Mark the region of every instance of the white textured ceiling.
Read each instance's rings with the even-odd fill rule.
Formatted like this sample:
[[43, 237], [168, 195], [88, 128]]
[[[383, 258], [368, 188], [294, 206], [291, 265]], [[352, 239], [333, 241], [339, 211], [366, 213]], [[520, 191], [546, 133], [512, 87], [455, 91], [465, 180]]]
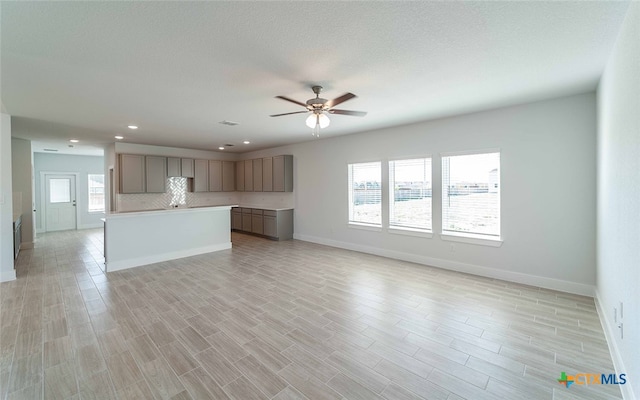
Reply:
[[[47, 143], [78, 137], [86, 145], [111, 143], [115, 134], [122, 134], [131, 142], [212, 150], [225, 143], [236, 144], [232, 151], [244, 151], [313, 139], [302, 114], [270, 119], [269, 114], [299, 111], [303, 108], [273, 97], [280, 94], [303, 102], [312, 97], [311, 84], [323, 84], [325, 98], [331, 99], [349, 91], [359, 96], [338, 108], [368, 111], [366, 118], [332, 115], [330, 127], [322, 131], [323, 138], [552, 97], [595, 90], [629, 3], [623, 2], [208, 2], [1, 2], [1, 7], [1, 100], [8, 113], [14, 116], [14, 135]], [[218, 124], [225, 119], [241, 123], [233, 128]], [[135, 133], [125, 129], [132, 122], [142, 127]], [[241, 145], [242, 140], [251, 140], [251, 145]]]

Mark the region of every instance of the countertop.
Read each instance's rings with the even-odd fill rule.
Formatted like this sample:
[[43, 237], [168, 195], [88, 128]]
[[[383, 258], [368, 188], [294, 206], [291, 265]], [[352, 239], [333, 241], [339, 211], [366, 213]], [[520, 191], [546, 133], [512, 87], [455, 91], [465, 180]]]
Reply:
[[257, 205], [249, 205], [244, 204], [235, 206], [232, 207], [246, 208], [259, 209], [272, 211], [276, 211], [293, 210], [293, 207], [285, 207], [281, 208], [265, 206]]
[[213, 209], [219, 209], [224, 208], [229, 209], [233, 207], [237, 207], [237, 205], [213, 205], [211, 206], [180, 207], [177, 208], [161, 209], [141, 210], [131, 211], [111, 212], [105, 215], [105, 217], [108, 221], [108, 219], [132, 216], [150, 215], [182, 213], [203, 212], [209, 211]]

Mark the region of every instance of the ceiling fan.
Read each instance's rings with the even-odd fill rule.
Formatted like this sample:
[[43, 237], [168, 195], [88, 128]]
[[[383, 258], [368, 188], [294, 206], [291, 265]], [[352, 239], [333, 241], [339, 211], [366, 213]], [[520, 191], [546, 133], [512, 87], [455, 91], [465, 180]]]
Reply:
[[336, 106], [357, 96], [351, 93], [346, 93], [332, 100], [323, 99], [319, 97], [323, 87], [316, 85], [311, 88], [316, 97], [308, 100], [304, 103], [282, 96], [275, 97], [304, 107], [308, 110], [281, 114], [269, 115], [272, 117], [277, 117], [287, 115], [305, 113], [311, 113], [306, 120], [306, 125], [313, 129], [312, 134], [315, 136], [319, 136], [320, 129], [329, 126], [330, 122], [327, 114], [335, 114], [364, 117], [367, 113], [362, 111], [356, 111], [339, 109], [335, 109]]

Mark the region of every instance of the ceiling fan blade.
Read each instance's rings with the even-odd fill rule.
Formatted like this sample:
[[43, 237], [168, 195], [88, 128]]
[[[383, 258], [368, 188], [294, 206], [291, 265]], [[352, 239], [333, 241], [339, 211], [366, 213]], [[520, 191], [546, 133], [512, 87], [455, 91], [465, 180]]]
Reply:
[[284, 96], [276, 96], [276, 98], [277, 98], [302, 106], [306, 108], [307, 106], [306, 104], [292, 99], [288, 98]]
[[337, 105], [353, 98], [357, 97], [357, 96], [351, 93], [346, 93], [341, 96], [332, 100], [328, 101], [325, 105], [326, 107], [331, 108]]
[[310, 111], [300, 111], [296, 112], [284, 113], [282, 114], [270, 115], [270, 117], [275, 117], [287, 115], [303, 113], [307, 113]]
[[367, 112], [359, 111], [345, 110], [335, 109], [331, 109], [327, 111], [332, 114], [336, 114], [353, 116], [357, 116], [362, 117], [367, 115]]

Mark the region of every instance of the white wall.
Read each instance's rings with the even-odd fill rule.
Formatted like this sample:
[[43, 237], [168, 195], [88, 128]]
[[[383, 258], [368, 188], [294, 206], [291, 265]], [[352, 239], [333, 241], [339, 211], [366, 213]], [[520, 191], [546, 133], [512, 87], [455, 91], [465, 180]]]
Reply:
[[[88, 174], [105, 174], [103, 157], [97, 156], [87, 156], [43, 153], [35, 153], [34, 157], [36, 204], [36, 210], [42, 210], [41, 176], [41, 172], [56, 172], [79, 173], [79, 178], [76, 184], [78, 215], [77, 228], [82, 229], [98, 227], [102, 227], [102, 222], [99, 220], [105, 216], [100, 212], [88, 213]], [[43, 212], [40, 211], [36, 213], [36, 223], [37, 231], [40, 232], [44, 230], [44, 225]]]
[[12, 209], [12, 188], [11, 135], [11, 116], [0, 112], [0, 282], [15, 280], [15, 274], [13, 256], [13, 235], [12, 224], [13, 220]]
[[[592, 295], [595, 282], [595, 252], [596, 96], [591, 93], [369, 132], [321, 140], [244, 154], [243, 159], [280, 154], [294, 154], [295, 237], [301, 239], [419, 262], [432, 265], [572, 292]], [[501, 148], [502, 219], [501, 228], [504, 244], [499, 248], [457, 243], [451, 252], [451, 242], [442, 241], [437, 234], [430, 239], [354, 229], [347, 226], [347, 163], [384, 160], [400, 157], [433, 155], [434, 177], [434, 232], [440, 233], [440, 164], [439, 153], [487, 148]]]
[[23, 248], [32, 248], [35, 240], [33, 211], [35, 208], [33, 192], [34, 184], [32, 180], [33, 174], [33, 154], [31, 148], [31, 141], [17, 138], [12, 138], [11, 142], [12, 152], [12, 181], [13, 193], [21, 193], [21, 203], [18, 208], [12, 211], [22, 213], [22, 238]]
[[[621, 387], [626, 399], [635, 399], [633, 392], [640, 397], [640, 296], [638, 292], [640, 285], [640, 3], [632, 2], [619, 36], [598, 88], [598, 160], [597, 259], [597, 295], [601, 313], [618, 373], [628, 373], [628, 384]], [[613, 308], [619, 308], [620, 301], [624, 303], [622, 320], [624, 332], [624, 340], [613, 320]]]

